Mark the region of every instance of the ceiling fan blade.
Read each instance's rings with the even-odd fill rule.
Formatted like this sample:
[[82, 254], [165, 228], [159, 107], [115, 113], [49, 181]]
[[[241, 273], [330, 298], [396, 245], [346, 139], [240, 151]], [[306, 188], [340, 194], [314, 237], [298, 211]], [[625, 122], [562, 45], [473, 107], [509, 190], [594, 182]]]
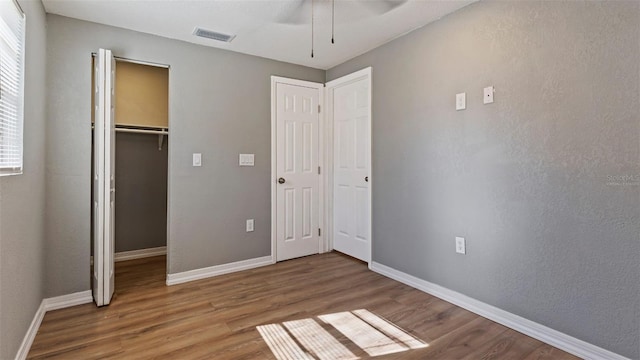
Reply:
[[[348, 5], [351, 11], [347, 10], [350, 19], [353, 19], [370, 16], [366, 14], [381, 15], [390, 11], [404, 4], [409, 0], [349, 0], [347, 1], [337, 1], [336, 8], [341, 7], [341, 13], [344, 14], [344, 5]], [[311, 0], [290, 0], [279, 16], [274, 19], [276, 23], [293, 25], [310, 24]], [[326, 0], [316, 0], [318, 6], [326, 8], [330, 6], [330, 1]], [[359, 12], [357, 8], [361, 9]]]
[[369, 11], [375, 14], [380, 15], [391, 11], [396, 8], [404, 4], [409, 0], [371, 0], [367, 1], [358, 1], [357, 3], [361, 4], [364, 7]]
[[282, 15], [278, 16], [275, 20], [276, 23], [296, 25], [307, 23], [310, 21], [310, 2], [303, 0], [294, 0], [290, 6], [289, 5], [289, 10], [283, 12]]

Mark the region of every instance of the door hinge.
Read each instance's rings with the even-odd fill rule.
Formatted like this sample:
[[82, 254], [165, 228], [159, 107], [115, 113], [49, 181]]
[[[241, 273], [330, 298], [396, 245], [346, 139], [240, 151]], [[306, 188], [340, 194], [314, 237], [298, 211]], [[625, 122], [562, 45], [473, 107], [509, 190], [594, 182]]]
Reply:
[[321, 168], [322, 167], [318, 166], [318, 173], [320, 176], [321, 172]]
[[321, 111], [321, 105], [318, 104], [318, 113], [322, 112]]
[[319, 227], [318, 232], [318, 236], [321, 236], [321, 230]]

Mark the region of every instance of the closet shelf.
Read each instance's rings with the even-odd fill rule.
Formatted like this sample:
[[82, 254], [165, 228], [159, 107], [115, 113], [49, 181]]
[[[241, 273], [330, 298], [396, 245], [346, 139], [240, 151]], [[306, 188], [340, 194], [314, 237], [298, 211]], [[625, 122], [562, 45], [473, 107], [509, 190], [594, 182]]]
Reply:
[[151, 134], [162, 135], [167, 135], [169, 134], [168, 129], [164, 128], [144, 128], [126, 127], [116, 126], [115, 132], [119, 132], [130, 133]]

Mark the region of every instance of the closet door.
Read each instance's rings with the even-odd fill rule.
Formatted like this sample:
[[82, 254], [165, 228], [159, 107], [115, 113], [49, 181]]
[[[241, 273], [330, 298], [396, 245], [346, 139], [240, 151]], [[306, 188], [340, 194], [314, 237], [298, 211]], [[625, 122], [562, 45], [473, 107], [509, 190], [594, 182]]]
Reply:
[[97, 306], [104, 306], [104, 297], [103, 293], [104, 289], [104, 254], [103, 250], [104, 238], [104, 154], [105, 147], [104, 140], [105, 125], [104, 114], [104, 58], [102, 49], [94, 60], [94, 87], [93, 91], [94, 103], [94, 156], [92, 176], [93, 178], [93, 219], [94, 223], [93, 232], [93, 250], [92, 288], [94, 300]]
[[94, 184], [94, 232], [93, 236], [94, 246], [93, 295], [97, 306], [109, 305], [115, 286], [114, 268], [115, 238], [115, 90], [115, 61], [110, 50], [100, 49], [95, 62], [95, 86], [94, 93], [95, 99], [94, 164], [93, 178]]
[[108, 147], [105, 152], [105, 248], [104, 252], [105, 256], [104, 261], [105, 268], [104, 301], [105, 305], [109, 304], [114, 293], [115, 287], [115, 208], [115, 125], [115, 80], [116, 62], [110, 50], [105, 50], [105, 88], [107, 91], [105, 94], [105, 143]]

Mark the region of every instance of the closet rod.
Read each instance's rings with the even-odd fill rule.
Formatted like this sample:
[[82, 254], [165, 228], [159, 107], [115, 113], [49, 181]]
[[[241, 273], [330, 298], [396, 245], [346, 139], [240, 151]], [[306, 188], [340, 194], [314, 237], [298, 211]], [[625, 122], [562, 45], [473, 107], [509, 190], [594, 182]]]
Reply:
[[150, 130], [140, 129], [120, 128], [116, 127], [115, 131], [117, 132], [134, 133], [148, 134], [163, 135], [167, 135], [169, 134], [168, 130]]

